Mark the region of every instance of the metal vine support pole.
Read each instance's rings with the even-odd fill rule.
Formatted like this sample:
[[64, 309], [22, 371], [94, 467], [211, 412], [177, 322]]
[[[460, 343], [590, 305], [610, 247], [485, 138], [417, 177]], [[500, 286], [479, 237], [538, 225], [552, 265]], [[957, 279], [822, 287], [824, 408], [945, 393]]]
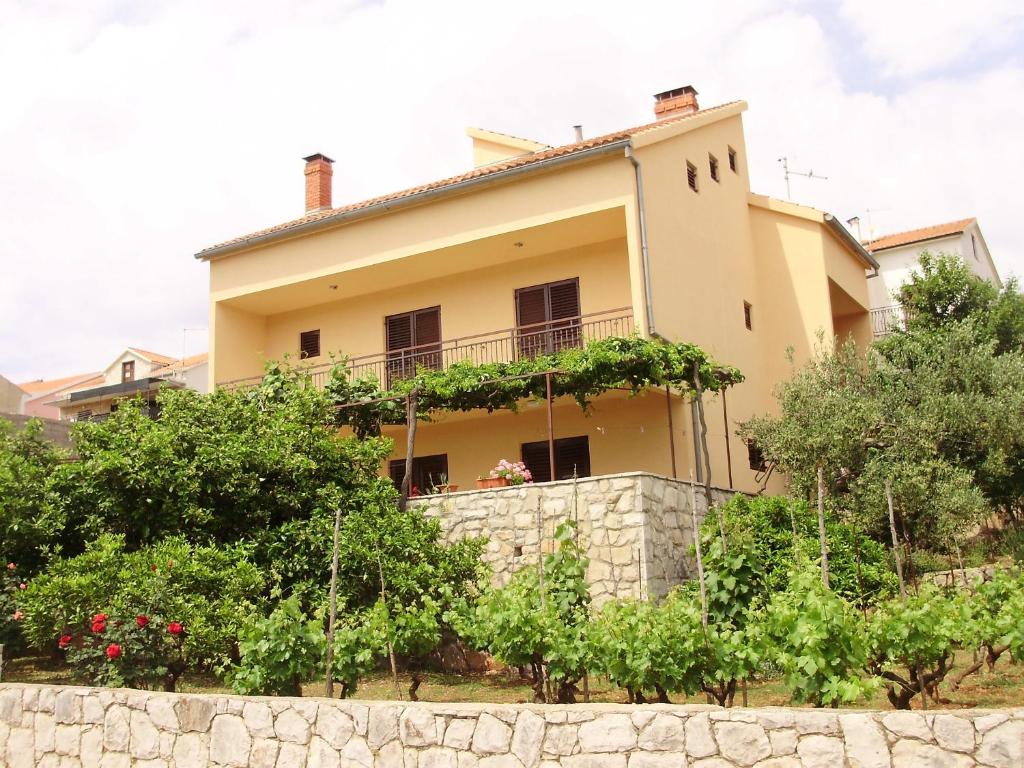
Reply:
[[[546, 607], [545, 583], [544, 574], [543, 529], [542, 506], [540, 497], [538, 497], [537, 504], [538, 557], [538, 587], [540, 606], [542, 614]], [[546, 698], [550, 700], [550, 689], [546, 666], [543, 657], [539, 665], [542, 687]], [[550, 378], [548, 382], [549, 404], [550, 409]]]
[[411, 489], [417, 420], [418, 393], [414, 389], [407, 397], [406, 409], [407, 413], [407, 445], [405, 467], [405, 471], [402, 482], [399, 503], [399, 510], [404, 512], [406, 508]]
[[337, 574], [339, 562], [339, 541], [341, 514], [340, 504], [336, 509], [333, 536], [333, 546], [329, 606], [329, 620], [325, 667], [326, 665], [326, 698], [333, 698], [333, 690], [334, 686], [332, 666], [333, 662], [333, 651], [337, 613]]
[[721, 392], [723, 411], [723, 419], [725, 434], [725, 442], [728, 480], [730, 489], [732, 489], [734, 483], [733, 479], [731, 451], [729, 428], [729, 423], [727, 407], [726, 390], [724, 387]]
[[[699, 373], [699, 364], [694, 364], [693, 382], [694, 383], [696, 408], [700, 427], [699, 434], [701, 451], [703, 457], [704, 471], [703, 475], [707, 514], [713, 509], [710, 456], [707, 440], [707, 426], [703, 404], [703, 389]], [[728, 550], [725, 528], [724, 516], [721, 510], [715, 509], [718, 519], [723, 552], [727, 554]]]
[[825, 490], [824, 473], [823, 465], [819, 465], [817, 471], [817, 502], [818, 514], [819, 542], [821, 553], [821, 560], [822, 580], [824, 587], [829, 588], [829, 572], [828, 549], [825, 528], [824, 499]]
[[548, 439], [549, 467], [551, 481], [557, 480], [553, 426], [553, 410], [552, 387], [551, 373], [549, 371], [545, 376], [547, 415]]
[[895, 523], [894, 508], [890, 481], [886, 479], [885, 486], [885, 490], [888, 509], [888, 514], [890, 530], [892, 540], [894, 557], [898, 578], [901, 597], [905, 603], [907, 596], [905, 583]]
[[670, 385], [666, 384], [665, 389], [667, 412], [669, 439], [669, 444], [670, 450], [672, 475], [673, 479], [677, 479], [676, 454], [674, 440], [674, 432], [672, 406]]
[[702, 546], [699, 523], [697, 517], [694, 473], [691, 469], [690, 476], [690, 497], [692, 522], [695, 542], [695, 551], [697, 564], [702, 614], [702, 622], [706, 643], [708, 628], [708, 608], [702, 554]]

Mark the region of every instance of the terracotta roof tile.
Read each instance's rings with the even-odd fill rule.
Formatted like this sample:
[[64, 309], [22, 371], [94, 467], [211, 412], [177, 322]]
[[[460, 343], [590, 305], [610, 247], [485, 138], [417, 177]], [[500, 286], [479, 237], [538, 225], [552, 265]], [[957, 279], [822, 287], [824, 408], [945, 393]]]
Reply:
[[485, 177], [496, 173], [603, 146], [670, 125], [728, 108], [741, 102], [734, 101], [685, 115], [666, 118], [657, 121], [592, 138], [579, 142], [518, 156], [477, 168], [465, 173], [329, 210], [317, 212], [208, 247], [196, 254], [200, 258], [212, 251], [228, 246], [240, 244], [251, 239], [286, 231], [298, 226], [350, 212], [397, 200], [424, 192], [442, 188], [473, 179]]
[[961, 233], [976, 220], [974, 217], [965, 219], [887, 235], [865, 242], [865, 246], [868, 250], [873, 252]]
[[149, 351], [134, 347], [128, 347], [128, 349], [148, 359], [153, 362], [166, 365], [176, 362], [176, 359], [173, 357]]
[[202, 353], [186, 357], [182, 360], [177, 360], [163, 367], [156, 369], [149, 374], [152, 377], [156, 377], [191, 368], [208, 361], [208, 353]]
[[36, 395], [51, 392], [71, 386], [79, 383], [83, 383], [88, 379], [95, 378], [101, 374], [94, 372], [89, 372], [55, 379], [47, 380], [40, 379], [18, 384], [18, 387], [31, 395]]

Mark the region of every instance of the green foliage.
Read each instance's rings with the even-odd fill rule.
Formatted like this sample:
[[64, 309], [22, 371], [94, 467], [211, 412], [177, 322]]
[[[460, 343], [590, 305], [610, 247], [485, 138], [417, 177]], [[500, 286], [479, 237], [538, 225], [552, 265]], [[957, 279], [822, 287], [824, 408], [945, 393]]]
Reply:
[[572, 701], [576, 683], [585, 673], [589, 663], [590, 647], [587, 637], [590, 608], [590, 599], [585, 577], [588, 561], [582, 554], [575, 539], [575, 526], [566, 520], [556, 530], [557, 550], [543, 559], [543, 586], [536, 568], [530, 567], [516, 573], [506, 587], [486, 589], [474, 602], [457, 601], [446, 614], [447, 621], [475, 647], [485, 649], [505, 665], [534, 668], [538, 699], [544, 700], [542, 681], [544, 676], [559, 685], [558, 699], [563, 702]]
[[325, 642], [324, 631], [319, 621], [308, 619], [302, 610], [298, 598], [294, 596], [279, 603], [269, 617], [256, 617], [247, 622], [242, 630], [239, 643], [240, 663], [229, 672], [228, 681], [236, 693], [247, 695], [282, 695], [301, 696], [301, 685], [312, 678], [322, 661]]
[[552, 379], [552, 395], [573, 397], [585, 410], [593, 398], [614, 387], [627, 387], [637, 394], [648, 388], [669, 386], [687, 392], [693, 385], [694, 372], [698, 370], [703, 389], [717, 391], [743, 380], [742, 374], [735, 368], [718, 364], [696, 345], [682, 343], [668, 343], [632, 336], [609, 338], [593, 341], [581, 348], [569, 348], [553, 354], [521, 358], [516, 361], [478, 364], [467, 361], [457, 362], [441, 370], [420, 367], [413, 377], [397, 382], [391, 391], [382, 390], [376, 377], [351, 380], [343, 360], [333, 368], [326, 390], [339, 403], [363, 405], [338, 409], [338, 423], [352, 427], [358, 435], [377, 435], [382, 424], [402, 423], [405, 419], [403, 402], [388, 399], [402, 396], [414, 391], [418, 392], [419, 411], [425, 419], [432, 410], [466, 411], [476, 409], [494, 410], [501, 409], [516, 410], [521, 401], [532, 398], [543, 399], [546, 395], [544, 372], [559, 371]]
[[997, 571], [991, 580], [982, 582], [975, 588], [973, 596], [967, 601], [973, 617], [963, 640], [968, 647], [985, 648], [991, 656], [998, 656], [1007, 649], [1016, 660], [1024, 657], [1024, 574]]
[[178, 678], [186, 666], [183, 644], [186, 634], [180, 624], [165, 621], [162, 616], [130, 613], [111, 618], [105, 612], [93, 615], [90, 628], [79, 635], [64, 635], [59, 642], [61, 649], [65, 651], [75, 679], [88, 685], [150, 689], [174, 690]]
[[811, 702], [819, 706], [855, 701], [869, 692], [871, 683], [860, 676], [867, 659], [862, 623], [852, 606], [822, 584], [820, 571], [814, 568], [805, 568], [792, 574], [788, 588], [773, 595], [764, 612], [763, 624], [765, 656], [782, 670], [784, 679], [796, 702]]
[[699, 606], [686, 596], [675, 593], [660, 604], [635, 600], [610, 601], [599, 612], [592, 625], [590, 635], [595, 665], [613, 683], [630, 691], [633, 701], [644, 692], [657, 691], [663, 701], [667, 692], [682, 692], [690, 695], [700, 689], [706, 649]]
[[0, 561], [17, 563], [23, 575], [30, 575], [38, 570], [52, 554], [61, 548], [60, 534], [64, 526], [63, 516], [48, 502], [47, 493], [49, 479], [61, 465], [67, 454], [42, 438], [42, 422], [31, 419], [22, 430], [16, 431], [11, 423], [0, 416]]
[[[712, 615], [733, 619], [755, 600], [765, 601], [774, 593], [785, 589], [792, 569], [797, 566], [796, 551], [805, 563], [820, 559], [817, 514], [806, 502], [782, 496], [750, 497], [738, 494], [719, 509], [725, 519], [729, 548], [727, 556], [722, 552], [717, 514], [707, 516], [702, 525], [709, 604]], [[887, 549], [854, 526], [829, 520], [825, 526], [829, 552], [830, 586], [840, 596], [857, 604], [868, 604], [895, 592], [898, 584]], [[794, 525], [798, 537], [794, 545]]]
[[931, 693], [948, 673], [954, 651], [963, 644], [972, 627], [968, 600], [961, 594], [950, 597], [933, 585], [926, 583], [921, 585], [919, 593], [910, 596], [905, 600], [893, 599], [880, 606], [870, 619], [867, 629], [867, 647], [871, 670], [886, 682], [888, 699], [897, 708], [908, 709], [912, 698], [923, 690]]
[[119, 616], [134, 612], [160, 614], [183, 623], [188, 629], [184, 650], [193, 664], [211, 666], [224, 664], [233, 652], [234, 644], [244, 616], [257, 610], [264, 580], [258, 568], [247, 559], [247, 550], [237, 547], [196, 547], [176, 538], [133, 552], [127, 552], [122, 537], [102, 536], [77, 557], [53, 560], [46, 570], [30, 581], [20, 600], [25, 638], [36, 649], [50, 648], [60, 635], [84, 632], [92, 615], [100, 611]]

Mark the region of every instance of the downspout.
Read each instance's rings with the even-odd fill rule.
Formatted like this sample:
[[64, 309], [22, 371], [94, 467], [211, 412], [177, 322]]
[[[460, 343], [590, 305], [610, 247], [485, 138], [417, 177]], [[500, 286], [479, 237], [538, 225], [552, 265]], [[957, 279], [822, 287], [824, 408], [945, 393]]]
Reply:
[[641, 165], [635, 157], [632, 145], [628, 143], [625, 147], [625, 156], [630, 162], [634, 168], [638, 210], [641, 247], [641, 264], [645, 298], [645, 310], [648, 332], [650, 336], [665, 340], [656, 330], [652, 298], [652, 285], [645, 209], [643, 179]]

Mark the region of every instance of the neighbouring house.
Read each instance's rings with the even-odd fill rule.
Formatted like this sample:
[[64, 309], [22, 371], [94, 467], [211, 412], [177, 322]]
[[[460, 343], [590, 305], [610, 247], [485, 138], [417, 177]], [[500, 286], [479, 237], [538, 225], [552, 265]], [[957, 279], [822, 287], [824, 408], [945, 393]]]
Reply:
[[[472, 128], [473, 170], [367, 201], [332, 207], [334, 160], [320, 153], [305, 157], [305, 216], [206, 248], [195, 255], [210, 268], [210, 386], [241, 386], [259, 381], [266, 361], [291, 356], [305, 360], [316, 381], [323, 381], [332, 354], [347, 355], [353, 374], [375, 373], [385, 384], [421, 365], [440, 367], [457, 360], [500, 361], [630, 333], [696, 343], [746, 374], [746, 382], [707, 403], [711, 462], [701, 463], [690, 402], [660, 390], [633, 398], [613, 391], [596, 399], [589, 415], [563, 397], [553, 407], [555, 476], [549, 471], [546, 408], [528, 402], [519, 413], [443, 413], [419, 428], [413, 478], [425, 489], [442, 477], [466, 490], [502, 458], [524, 460], [538, 482], [639, 471], [665, 477], [711, 476], [715, 484], [742, 490], [783, 489], [783, 479], [767, 476], [758, 450], [736, 435], [739, 421], [774, 410], [773, 388], [792, 371], [787, 349], [798, 363], [811, 355], [820, 335], [871, 342], [867, 273], [878, 266], [870, 253], [830, 214], [750, 192], [741, 101], [701, 110], [692, 86], [656, 95], [653, 122], [557, 147]], [[403, 427], [386, 432], [397, 440], [387, 473], [404, 459]]]
[[24, 410], [24, 405], [29, 396], [27, 392], [17, 385], [0, 375], [0, 414], [22, 414]]
[[24, 401], [22, 413], [26, 415], [55, 420], [59, 420], [61, 416], [60, 408], [53, 402], [73, 389], [94, 386], [102, 381], [102, 375], [98, 372], [88, 372], [47, 380], [40, 379], [21, 383], [17, 385], [28, 394], [28, 398]]
[[141, 396], [148, 404], [150, 414], [154, 416], [158, 413], [157, 392], [164, 387], [196, 389], [201, 392], [207, 392], [206, 354], [179, 359], [130, 346], [99, 373], [51, 392], [44, 399], [44, 405], [56, 409], [59, 419], [66, 421], [102, 420], [116, 410], [120, 400]]
[[884, 335], [895, 325], [901, 323], [903, 315], [897, 300], [900, 288], [908, 281], [922, 253], [956, 255], [976, 276], [1002, 286], [1000, 278], [976, 218], [969, 218], [960, 220], [882, 236], [866, 242], [865, 246], [879, 263], [878, 278], [869, 282], [869, 298], [871, 305], [872, 329], [876, 337]]

